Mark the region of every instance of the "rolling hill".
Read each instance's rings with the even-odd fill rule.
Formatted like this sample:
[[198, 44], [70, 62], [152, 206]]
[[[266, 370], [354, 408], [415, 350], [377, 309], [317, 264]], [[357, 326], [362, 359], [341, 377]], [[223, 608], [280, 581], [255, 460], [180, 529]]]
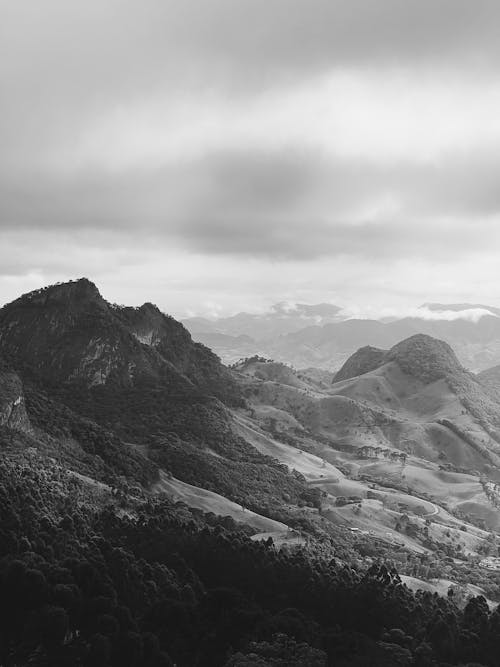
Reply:
[[345, 471], [350, 479], [324, 487], [331, 495], [346, 495], [345, 485], [351, 493], [367, 497], [366, 481], [394, 487], [410, 496], [432, 499], [443, 505], [445, 487], [450, 491], [445, 506], [457, 513], [469, 514], [493, 528], [500, 526], [494, 503], [483, 489], [487, 478], [495, 485], [500, 481], [499, 403], [475, 376], [462, 367], [448, 344], [428, 336], [416, 335], [402, 341], [387, 351], [375, 348], [362, 348], [346, 361], [327, 390], [306, 382], [296, 373], [295, 383], [284, 372], [276, 373], [276, 362], [252, 361], [243, 369], [248, 380], [246, 395], [252, 406], [252, 415], [261, 427], [276, 438], [295, 443]]

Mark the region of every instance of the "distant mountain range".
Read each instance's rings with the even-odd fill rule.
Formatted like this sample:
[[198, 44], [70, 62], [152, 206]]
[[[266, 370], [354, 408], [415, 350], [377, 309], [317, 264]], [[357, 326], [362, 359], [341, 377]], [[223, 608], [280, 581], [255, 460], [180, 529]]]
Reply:
[[360, 347], [371, 345], [387, 349], [406, 337], [421, 333], [439, 338], [449, 343], [464, 366], [476, 372], [500, 363], [500, 308], [478, 304], [449, 304], [429, 303], [422, 306], [410, 317], [383, 319], [384, 320], [351, 318], [339, 307], [327, 304], [290, 306], [285, 310], [283, 304], [273, 307], [268, 313], [256, 314], [241, 313], [232, 317], [213, 320], [198, 318], [187, 319], [183, 322], [195, 339], [209, 346], [227, 363], [233, 363], [240, 358], [257, 354], [290, 364], [298, 368], [316, 367], [336, 371], [350, 355]]
[[262, 313], [251, 313], [241, 312], [233, 316], [211, 320], [200, 317], [194, 317], [183, 320], [183, 324], [192, 332], [199, 333], [214, 333], [235, 336], [245, 335], [255, 340], [268, 338], [295, 332], [307, 326], [316, 325], [320, 326], [345, 319], [345, 315], [342, 315], [342, 308], [331, 304], [325, 303], [313, 305], [300, 304], [289, 304], [282, 302], [272, 306], [269, 311]]

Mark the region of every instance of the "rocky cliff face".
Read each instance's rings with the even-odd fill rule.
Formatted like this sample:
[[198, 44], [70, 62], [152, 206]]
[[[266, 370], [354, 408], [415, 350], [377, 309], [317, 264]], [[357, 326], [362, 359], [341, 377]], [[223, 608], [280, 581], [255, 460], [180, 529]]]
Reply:
[[161, 312], [154, 304], [146, 303], [138, 308], [115, 308], [114, 313], [131, 334], [140, 342], [154, 350], [203, 391], [216, 396], [228, 404], [232, 404], [239, 398], [239, 391], [230, 371], [221, 364], [220, 360], [210, 349], [199, 343], [195, 343], [184, 326], [173, 318]]
[[[112, 326], [108, 306], [94, 285], [86, 279], [49, 287], [26, 294], [0, 309], [0, 350], [16, 368], [27, 368], [43, 379], [59, 383], [75, 380], [81, 380], [90, 385], [102, 384], [114, 373], [116, 377], [128, 370], [120, 346], [121, 332]], [[135, 351], [131, 348], [129, 361], [133, 361]]]
[[17, 374], [7, 369], [5, 365], [0, 362], [0, 425], [18, 431], [31, 432], [32, 428], [26, 410], [22, 382]]

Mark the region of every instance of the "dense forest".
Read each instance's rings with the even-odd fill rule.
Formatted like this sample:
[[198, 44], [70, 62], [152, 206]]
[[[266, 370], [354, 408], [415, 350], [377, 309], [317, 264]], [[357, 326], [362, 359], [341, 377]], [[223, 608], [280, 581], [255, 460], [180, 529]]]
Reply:
[[445, 598], [425, 592], [411, 593], [392, 568], [380, 562], [361, 572], [323, 550], [310, 548], [277, 551], [271, 542], [252, 542], [248, 530], [229, 519], [194, 510], [164, 498], [153, 498], [138, 490], [125, 491], [109, 485], [89, 483], [2, 431], [0, 477], [0, 665], [69, 665], [192, 666], [379, 665], [500, 664], [500, 612], [490, 611], [483, 597], [475, 597], [461, 610], [451, 595]]

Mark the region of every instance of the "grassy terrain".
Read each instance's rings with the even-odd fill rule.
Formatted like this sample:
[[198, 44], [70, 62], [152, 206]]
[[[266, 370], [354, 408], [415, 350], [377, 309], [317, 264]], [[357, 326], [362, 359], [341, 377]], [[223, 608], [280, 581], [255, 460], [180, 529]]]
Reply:
[[[461, 391], [466, 384], [458, 363], [447, 348], [438, 345], [429, 359], [422, 361], [423, 350], [417, 347], [410, 355], [419, 372], [409, 373], [409, 365], [402, 358], [405, 347], [392, 351], [381, 365], [360, 376], [347, 378], [326, 388], [289, 380], [284, 384], [277, 382], [272, 364], [265, 364], [269, 373], [250, 371], [245, 391], [249, 409], [238, 411], [237, 432], [260, 451], [303, 473], [310, 485], [322, 491], [322, 514], [333, 523], [368, 533], [417, 552], [434, 552], [441, 547], [466, 558], [482, 551], [489, 532], [500, 527], [498, 512], [483, 490], [484, 479], [498, 480], [499, 470], [494, 464], [496, 443], [491, 435], [492, 426], [484, 424], [485, 412], [477, 411], [477, 397], [474, 393], [465, 400]], [[401, 528], [401, 517], [410, 517], [411, 528]], [[449, 373], [458, 375], [450, 382]]]

